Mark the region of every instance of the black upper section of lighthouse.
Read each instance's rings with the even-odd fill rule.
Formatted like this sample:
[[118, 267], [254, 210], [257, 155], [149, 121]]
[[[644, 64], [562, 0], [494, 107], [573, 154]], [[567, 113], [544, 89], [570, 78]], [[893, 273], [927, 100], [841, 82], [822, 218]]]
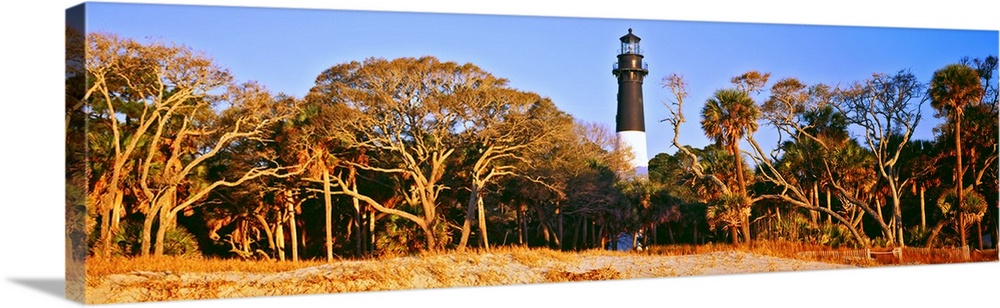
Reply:
[[620, 38], [621, 47], [617, 63], [614, 64], [612, 72], [617, 78], [619, 87], [617, 96], [618, 104], [616, 120], [616, 131], [645, 131], [644, 123], [642, 85], [644, 77], [648, 74], [647, 66], [642, 62], [643, 56], [639, 44], [640, 38], [632, 33], [632, 29], [628, 28], [628, 34]]

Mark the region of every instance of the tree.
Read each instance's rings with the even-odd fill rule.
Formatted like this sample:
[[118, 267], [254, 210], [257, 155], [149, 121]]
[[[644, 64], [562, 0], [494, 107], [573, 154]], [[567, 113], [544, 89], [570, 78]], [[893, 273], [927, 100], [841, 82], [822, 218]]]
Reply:
[[[309, 151], [314, 143], [309, 139], [320, 137], [310, 133], [314, 127], [310, 125], [313, 120], [328, 114], [334, 116], [338, 113], [318, 113], [319, 108], [304, 110], [309, 107], [304, 100], [300, 100], [293, 97], [284, 96], [276, 99], [277, 103], [281, 104], [294, 111], [291, 116], [276, 123], [273, 130], [270, 144], [274, 151], [275, 159], [279, 164], [300, 166], [305, 174], [316, 168], [314, 162], [316, 161]], [[277, 190], [276, 199], [283, 204], [278, 211], [280, 217], [287, 217], [292, 261], [299, 261], [300, 234], [298, 224], [297, 214], [301, 212], [301, 205], [307, 198], [308, 192], [303, 180], [301, 177], [295, 177], [276, 179], [270, 184]]]
[[[152, 44], [142, 44], [133, 40], [120, 38], [111, 34], [95, 33], [88, 36], [86, 69], [90, 85], [81, 100], [87, 102], [95, 124], [92, 129], [95, 152], [95, 165], [100, 175], [91, 191], [90, 204], [95, 204], [101, 219], [101, 248], [104, 255], [109, 253], [111, 236], [124, 212], [125, 183], [133, 174], [144, 151], [151, 154], [160, 150], [148, 141], [153, 130], [164, 131], [166, 122], [180, 109], [190, 109], [190, 102], [207, 100], [209, 92], [227, 84], [231, 78], [227, 72], [213, 65], [204, 57], [196, 54], [187, 48], [156, 43]], [[148, 209], [150, 200], [146, 198], [135, 210], [146, 212], [147, 217], [157, 215]], [[149, 248], [150, 240], [147, 235], [143, 242], [145, 248]]]
[[[613, 186], [615, 172], [627, 165], [626, 152], [614, 149], [613, 136], [607, 128], [596, 124], [577, 122], [569, 115], [561, 111], [549, 100], [541, 100], [530, 109], [528, 115], [540, 123], [545, 123], [548, 133], [533, 146], [527, 148], [523, 158], [514, 163], [518, 175], [504, 178], [498, 186], [503, 187], [505, 198], [516, 208], [518, 219], [518, 232], [521, 244], [529, 241], [528, 226], [531, 220], [535, 221], [543, 242], [550, 247], [569, 248], [578, 241], [567, 245], [563, 226], [569, 215], [577, 219], [578, 230], [576, 239], [586, 246], [588, 237], [593, 243], [605, 233], [606, 225], [598, 218], [617, 201]], [[595, 225], [589, 234], [581, 230], [589, 223]]]
[[506, 81], [495, 77], [471, 64], [460, 65], [453, 62], [441, 62], [432, 57], [404, 58], [392, 60], [374, 59], [337, 65], [321, 73], [309, 95], [330, 104], [342, 104], [350, 110], [346, 121], [337, 127], [347, 139], [349, 147], [369, 153], [378, 158], [367, 163], [339, 160], [339, 165], [389, 175], [404, 185], [397, 188], [411, 210], [389, 208], [371, 197], [349, 188], [343, 174], [332, 177], [341, 194], [356, 198], [381, 212], [401, 217], [414, 223], [423, 230], [427, 249], [439, 249], [438, 237], [444, 235], [438, 224], [438, 198], [447, 187], [440, 183], [460, 146], [454, 135], [466, 121], [468, 105], [462, 98], [505, 86]]
[[[940, 231], [943, 226], [948, 223], [952, 223], [961, 236], [967, 233], [962, 229], [968, 229], [972, 224], [981, 220], [986, 212], [987, 205], [984, 197], [971, 189], [967, 189], [965, 193], [967, 197], [962, 203], [958, 203], [957, 194], [955, 191], [949, 191], [940, 196], [937, 202], [937, 206], [945, 217], [935, 228], [927, 242], [928, 247], [932, 246]], [[961, 239], [963, 248], [965, 245], [965, 240]]]
[[[699, 193], [699, 191], [705, 191], [707, 187], [712, 187], [710, 183], [706, 183], [691, 176], [687, 171], [686, 160], [683, 152], [678, 152], [673, 154], [661, 153], [654, 156], [649, 163], [649, 180], [655, 184], [661, 186], [665, 193], [675, 197], [680, 198], [683, 202], [690, 203], [702, 201], [707, 194]], [[702, 155], [709, 149], [696, 149], [692, 148], [687, 150], [700, 155], [699, 162], [705, 162], [709, 158]]]
[[946, 168], [940, 168], [941, 158], [941, 144], [937, 142], [924, 140], [911, 140], [900, 157], [900, 168], [901, 177], [912, 178], [912, 193], [919, 198], [920, 208], [920, 228], [927, 228], [926, 195], [927, 188], [937, 188], [941, 183], [941, 170]]
[[[111, 238], [126, 211], [144, 214], [141, 238], [142, 254], [148, 254], [154, 242], [156, 255], [164, 253], [165, 235], [176, 226], [176, 213], [202, 203], [213, 190], [221, 186], [236, 186], [248, 180], [265, 176], [277, 176], [288, 171], [287, 167], [265, 164], [249, 166], [235, 177], [210, 180], [206, 162], [232, 146], [268, 142], [263, 137], [274, 121], [284, 116], [283, 110], [275, 109], [266, 90], [255, 84], [234, 85], [228, 72], [212, 63], [209, 58], [186, 47], [154, 42], [146, 44], [104, 33], [95, 33], [88, 36], [86, 69], [89, 86], [80, 100], [86, 102], [93, 124], [91, 128], [92, 165], [98, 174], [89, 197], [96, 206], [101, 221], [99, 246], [103, 255], [109, 254]], [[151, 235], [155, 221], [157, 227], [156, 241]]]
[[[746, 196], [747, 183], [744, 174], [744, 163], [738, 142], [745, 137], [754, 133], [758, 129], [757, 121], [760, 116], [760, 112], [756, 104], [749, 96], [747, 92], [734, 89], [723, 89], [715, 92], [712, 98], [708, 99], [702, 110], [701, 126], [706, 135], [717, 143], [725, 147], [733, 157], [734, 161], [733, 169], [737, 179], [736, 193]], [[742, 225], [744, 235], [744, 241], [750, 242], [749, 216], [745, 216]], [[748, 215], [750, 211], [745, 211]]]
[[[802, 118], [807, 106], [822, 106], [828, 104], [831, 94], [827, 87], [820, 85], [810, 88], [808, 93], [804, 92], [807, 87], [796, 81], [784, 80], [776, 83], [772, 90], [772, 98], [767, 101], [763, 109], [764, 119], [780, 131], [784, 131], [797, 140], [807, 138], [822, 142], [826, 137], [821, 138], [816, 132], [810, 133], [810, 127], [832, 127], [824, 130], [832, 137], [846, 134], [834, 133], [836, 125], [815, 123], [806, 125]], [[761, 195], [751, 198], [750, 204], [766, 199], [782, 201], [806, 210], [823, 212], [846, 226], [861, 245], [867, 245], [867, 240], [851, 220], [828, 208], [816, 206], [801, 184], [788, 176], [787, 172], [781, 171], [784, 167], [776, 164], [780, 157], [773, 151], [768, 155], [750, 134], [745, 138], [753, 150], [746, 153], [757, 165], [759, 180], [774, 186], [774, 191], [760, 191]], [[674, 74], [664, 78], [663, 85], [671, 90], [674, 98], [667, 106], [672, 115], [665, 120], [674, 127], [673, 145], [688, 158], [687, 169], [696, 177], [719, 188], [720, 195], [731, 194], [730, 186], [711, 173], [703, 164], [702, 159], [687, 147], [679, 144], [677, 138], [680, 133], [680, 126], [685, 120], [682, 111], [683, 101], [687, 96], [686, 85], [681, 77]], [[831, 146], [830, 148], [844, 150], [849, 148]]]
[[662, 84], [664, 88], [669, 88], [673, 96], [673, 100], [664, 103], [671, 115], [660, 121], [670, 123], [674, 131], [674, 136], [671, 145], [677, 148], [679, 152], [686, 156], [688, 163], [684, 164], [688, 172], [692, 173], [696, 178], [713, 184], [724, 193], [731, 193], [729, 186], [712, 173], [706, 173], [705, 169], [699, 161], [699, 156], [692, 152], [688, 146], [681, 145], [678, 140], [680, 133], [680, 127], [686, 120], [682, 112], [684, 100], [688, 96], [687, 85], [681, 76], [672, 74], [663, 78]]
[[557, 248], [566, 249], [564, 225], [568, 218], [595, 222], [602, 229], [597, 238], [601, 239], [603, 245], [611, 237], [628, 228], [627, 217], [629, 209], [621, 201], [620, 189], [615, 186], [626, 174], [630, 168], [631, 152], [627, 149], [617, 146], [614, 134], [609, 127], [597, 123], [575, 122], [569, 131], [564, 132], [565, 139], [558, 143], [557, 155], [552, 162], [539, 161], [545, 173], [538, 179], [550, 187], [556, 189], [556, 197], [539, 209], [542, 216], [552, 217]]
[[[112, 34], [95, 33], [88, 35], [85, 67], [89, 85], [80, 99], [90, 111], [92, 136], [88, 138], [93, 144], [92, 162], [97, 180], [93, 182], [88, 198], [101, 220], [99, 240], [102, 255], [110, 255], [111, 239], [123, 214], [124, 183], [138, 151], [142, 151], [140, 142], [167, 106], [205, 95], [209, 90], [228, 82], [229, 76], [220, 71], [209, 72], [192, 66], [193, 72], [183, 72], [174, 67], [149, 65], [158, 60], [172, 64], [176, 62], [173, 56], [190, 57], [190, 51], [183, 55], [181, 49], [164, 46], [145, 46], [133, 40], [120, 38]], [[128, 108], [137, 104], [144, 106], [135, 113], [136, 108]]]
[[[299, 173], [303, 170], [297, 166], [283, 166], [274, 163], [271, 156], [264, 152], [256, 152], [265, 156], [249, 161], [257, 163], [243, 165], [237, 173], [229, 177], [214, 178], [208, 175], [205, 167], [206, 162], [234, 146], [248, 146], [261, 145], [271, 141], [266, 138], [275, 121], [287, 116], [287, 110], [277, 109], [269, 93], [255, 83], [230, 86], [220, 102], [230, 106], [217, 116], [212, 108], [215, 101], [204, 99], [180, 101], [166, 107], [165, 114], [156, 119], [156, 130], [148, 141], [150, 148], [140, 166], [140, 185], [149, 207], [143, 228], [143, 254], [148, 252], [150, 227], [155, 216], [159, 218], [153, 254], [162, 255], [165, 234], [175, 227], [178, 213], [204, 202], [210, 193], [218, 187], [235, 187], [247, 181], [263, 177], [287, 177]], [[231, 167], [242, 165], [232, 162]]]
[[[289, 259], [295, 261], [299, 260], [298, 221], [295, 216], [301, 209], [302, 200], [297, 183], [302, 181], [296, 174], [278, 177], [263, 177], [248, 181], [234, 187], [220, 186], [207, 197], [209, 201], [197, 212], [196, 221], [201, 217], [209, 228], [209, 240], [229, 242], [232, 252], [240, 254], [244, 257], [261, 257], [255, 250], [260, 249], [270, 257], [283, 261]], [[268, 142], [234, 142], [203, 163], [208, 171], [204, 176], [206, 180], [214, 180], [240, 177], [242, 172], [261, 166], [295, 166], [299, 169], [305, 169], [310, 162], [309, 157], [296, 152], [291, 142], [300, 127], [298, 123], [301, 101], [284, 95], [272, 98], [262, 97], [271, 102], [254, 110], [275, 120], [260, 137]], [[252, 234], [266, 234], [267, 247], [253, 248], [249, 247], [256, 239], [239, 238]], [[229, 234], [224, 238], [218, 234], [218, 230], [234, 224], [244, 229]], [[290, 256], [285, 258], [289, 249]]]
[[[954, 125], [956, 169], [954, 178], [955, 182], [956, 204], [964, 204], [964, 171], [962, 161], [961, 125], [965, 107], [978, 101], [983, 95], [983, 90], [978, 72], [967, 65], [961, 64], [951, 64], [939, 70], [935, 71], [930, 84], [928, 94], [931, 99], [931, 104], [938, 112], [936, 116], [948, 116]], [[967, 239], [964, 229], [960, 229], [961, 244], [965, 247]], [[960, 215], [959, 220], [965, 219]], [[958, 224], [963, 225], [963, 221]]]
[[901, 213], [901, 194], [913, 178], [900, 177], [900, 157], [909, 144], [911, 135], [921, 120], [921, 108], [926, 99], [924, 92], [924, 85], [919, 82], [913, 74], [907, 71], [899, 71], [895, 75], [875, 74], [863, 83], [856, 83], [846, 89], [842, 89], [838, 98], [837, 108], [846, 115], [850, 123], [863, 128], [865, 144], [874, 155], [876, 160], [875, 169], [879, 177], [885, 182], [893, 207], [891, 227], [886, 226], [882, 217], [877, 216], [889, 242], [903, 245], [904, 230]]
[[484, 248], [489, 249], [483, 196], [487, 185], [494, 183], [502, 177], [521, 175], [517, 170], [517, 162], [532, 163], [527, 161], [529, 153], [547, 139], [554, 131], [547, 123], [529, 113], [531, 109], [542, 100], [538, 95], [504, 88], [500, 88], [468, 93], [457, 93], [466, 104], [465, 124], [459, 137], [466, 143], [463, 156], [467, 162], [463, 167], [468, 170], [469, 194], [465, 220], [458, 249], [463, 250], [467, 244], [474, 215], [478, 217], [481, 243]]
[[[870, 172], [869, 155], [857, 142], [849, 137], [847, 130], [848, 122], [846, 116], [832, 106], [835, 93], [829, 86], [822, 84], [808, 86], [793, 78], [785, 78], [775, 83], [771, 89], [771, 94], [762, 107], [763, 118], [768, 125], [772, 126], [782, 135], [786, 135], [791, 139], [781, 144], [768, 157], [754, 139], [749, 139], [753, 150], [749, 156], [759, 166], [758, 175], [762, 182], [774, 187], [757, 198], [784, 201], [798, 208], [807, 210], [811, 213], [825, 213], [830, 221], [836, 220], [850, 231], [859, 244], [867, 246], [867, 240], [859, 228], [861, 213], [848, 203], [844, 203], [844, 212], [833, 211], [829, 188], [835, 180], [841, 181], [843, 186], [850, 187], [853, 193], [866, 192], [874, 182], [874, 174]], [[827, 204], [825, 208], [819, 204], [819, 192], [822, 187], [827, 187]]]
[[[979, 76], [982, 89], [982, 94], [977, 101], [965, 107], [962, 116], [961, 126], [963, 183], [967, 189], [971, 187], [985, 196], [989, 196], [987, 201], [993, 203], [997, 184], [995, 178], [998, 154], [997, 147], [997, 85], [994, 77], [997, 70], [997, 57], [989, 56], [984, 59], [977, 59], [962, 58], [959, 63], [972, 67]], [[955, 121], [947, 121], [940, 126], [935, 128], [940, 143], [954, 144]], [[976, 223], [977, 242], [982, 245], [982, 223]], [[988, 225], [995, 225], [994, 215], [988, 215], [989, 219], [982, 221]], [[952, 151], [948, 151], [948, 158], [958, 157]]]
[[721, 224], [724, 224], [726, 228], [730, 230], [732, 240], [734, 244], [738, 242], [738, 228], [743, 225], [751, 210], [750, 200], [746, 195], [734, 193], [725, 194], [710, 202], [708, 208], [706, 215], [706, 220], [712, 229]]

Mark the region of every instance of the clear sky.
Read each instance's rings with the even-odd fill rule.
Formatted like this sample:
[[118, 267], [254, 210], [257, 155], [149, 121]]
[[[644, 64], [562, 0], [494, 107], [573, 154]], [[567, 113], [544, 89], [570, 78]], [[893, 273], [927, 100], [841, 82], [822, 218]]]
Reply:
[[[303, 97], [321, 71], [336, 64], [373, 57], [392, 58], [430, 55], [444, 61], [470, 62], [497, 76], [509, 79], [512, 86], [550, 98], [561, 108], [581, 120], [614, 126], [617, 84], [610, 70], [619, 46], [618, 39], [631, 27], [640, 38], [649, 72], [644, 87], [644, 96], [649, 158], [661, 152], [675, 152], [668, 145], [673, 132], [660, 120], [668, 116], [663, 101], [670, 93], [661, 87], [661, 78], [673, 72], [683, 75], [691, 88], [685, 112], [690, 121], [683, 128], [681, 142], [700, 147], [708, 144], [697, 122], [701, 105], [717, 89], [729, 86], [729, 78], [751, 69], [772, 73], [772, 82], [785, 77], [796, 77], [808, 84], [823, 83], [835, 85], [861, 80], [877, 72], [891, 73], [908, 68], [925, 83], [935, 70], [966, 56], [981, 57], [997, 54], [998, 31], [951, 30], [678, 21], [424, 13], [225, 7], [103, 3], [95, 3], [88, 7], [88, 31], [105, 31], [139, 39], [154, 39], [182, 44], [206, 53], [241, 80], [257, 80], [273, 91]], [[929, 105], [915, 138], [930, 139], [935, 122]], [[774, 144], [768, 127], [761, 127], [760, 143]]]

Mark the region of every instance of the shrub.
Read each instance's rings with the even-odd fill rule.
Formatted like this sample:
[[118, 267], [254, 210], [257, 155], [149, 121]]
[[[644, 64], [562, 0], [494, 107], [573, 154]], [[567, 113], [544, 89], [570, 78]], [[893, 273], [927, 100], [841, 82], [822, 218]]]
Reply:
[[200, 256], [197, 238], [185, 228], [181, 227], [176, 227], [171, 230], [166, 231], [164, 235], [164, 254], [168, 255], [186, 257], [191, 257]]

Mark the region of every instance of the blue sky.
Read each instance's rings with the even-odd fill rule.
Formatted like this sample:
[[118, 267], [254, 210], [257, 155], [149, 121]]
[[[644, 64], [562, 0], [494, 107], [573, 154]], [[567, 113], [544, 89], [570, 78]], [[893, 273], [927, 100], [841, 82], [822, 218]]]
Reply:
[[[88, 8], [88, 31], [105, 31], [142, 40], [152, 39], [183, 44], [207, 54], [239, 80], [257, 80], [273, 91], [302, 97], [321, 71], [336, 64], [373, 57], [392, 58], [430, 55], [444, 61], [470, 62], [497, 76], [509, 79], [512, 86], [551, 98], [561, 109], [582, 120], [614, 126], [617, 84], [610, 70], [619, 46], [618, 39], [631, 27], [640, 38], [650, 72], [643, 87], [649, 155], [675, 152], [669, 145], [673, 130], [659, 121], [668, 115], [662, 103], [670, 93], [659, 85], [662, 78], [671, 73], [683, 75], [691, 88], [684, 112], [689, 120], [682, 129], [682, 143], [700, 147], [708, 144], [697, 122], [701, 105], [717, 89], [729, 86], [729, 78], [751, 69], [772, 73], [772, 82], [785, 77], [796, 77], [806, 83], [844, 84], [870, 77], [872, 73], [891, 73], [909, 68], [921, 81], [927, 82], [934, 71], [965, 56], [980, 57], [997, 54], [998, 31], [918, 29], [844, 26], [812, 26], [748, 23], [676, 21], [629, 19], [551, 17], [326, 10], [94, 3]], [[928, 104], [915, 138], [932, 139], [932, 127], [939, 123]], [[762, 126], [757, 139], [765, 146], [775, 143], [769, 127]]]

